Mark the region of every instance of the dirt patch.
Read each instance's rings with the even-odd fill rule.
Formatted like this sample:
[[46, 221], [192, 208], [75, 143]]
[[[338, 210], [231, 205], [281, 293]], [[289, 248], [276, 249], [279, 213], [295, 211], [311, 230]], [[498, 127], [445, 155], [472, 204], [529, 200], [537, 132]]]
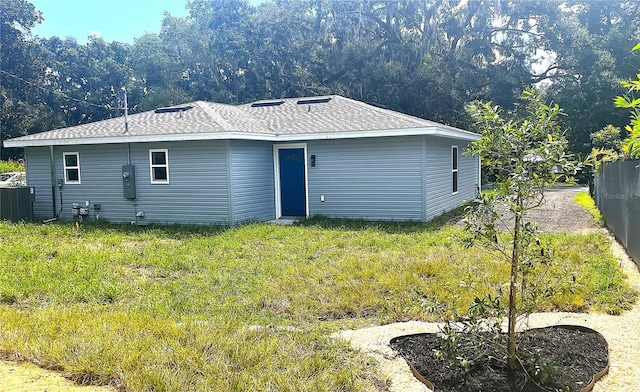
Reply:
[[[460, 335], [460, 356], [475, 359], [466, 373], [462, 368], [452, 367], [447, 359], [434, 357], [434, 350], [442, 350], [444, 341], [438, 334], [421, 334], [398, 337], [391, 340], [391, 347], [400, 353], [416, 370], [425, 379], [434, 385], [435, 391], [456, 392], [479, 392], [483, 391], [506, 392], [514, 391], [539, 392], [554, 390], [580, 391], [592, 382], [595, 376], [608, 367], [608, 347], [603, 337], [591, 330], [559, 327], [551, 327], [518, 333], [518, 348], [530, 358], [539, 357], [537, 371], [531, 364], [530, 375], [550, 364], [546, 371], [550, 377], [539, 381], [544, 387], [530, 381], [522, 368], [510, 375], [504, 357], [502, 339], [480, 348], [477, 341], [472, 341], [470, 335]], [[493, 336], [487, 334], [480, 339], [486, 343], [494, 340]]]
[[29, 363], [18, 363], [14, 362], [0, 361], [0, 391], [21, 392], [113, 392], [116, 390], [108, 387], [86, 386], [80, 386], [73, 382], [65, 378], [60, 374], [56, 372], [43, 369]]

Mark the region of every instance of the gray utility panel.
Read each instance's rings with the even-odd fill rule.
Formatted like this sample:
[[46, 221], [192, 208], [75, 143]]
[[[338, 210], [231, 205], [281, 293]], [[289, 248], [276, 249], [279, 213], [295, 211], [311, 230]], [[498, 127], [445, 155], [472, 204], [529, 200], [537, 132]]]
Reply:
[[136, 192], [135, 169], [135, 165], [122, 165], [123, 189], [123, 194], [126, 199], [136, 199]]

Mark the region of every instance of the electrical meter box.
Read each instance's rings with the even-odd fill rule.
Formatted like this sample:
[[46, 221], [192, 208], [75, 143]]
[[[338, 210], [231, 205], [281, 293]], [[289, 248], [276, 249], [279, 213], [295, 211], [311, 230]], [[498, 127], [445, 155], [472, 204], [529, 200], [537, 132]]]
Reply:
[[135, 165], [122, 165], [123, 190], [123, 194], [126, 199], [136, 199], [136, 193], [135, 170]]

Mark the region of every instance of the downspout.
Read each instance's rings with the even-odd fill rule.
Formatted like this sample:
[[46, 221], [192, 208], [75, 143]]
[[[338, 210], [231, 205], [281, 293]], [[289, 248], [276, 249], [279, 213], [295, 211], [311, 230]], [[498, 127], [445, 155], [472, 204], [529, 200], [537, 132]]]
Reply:
[[234, 203], [233, 180], [232, 169], [232, 162], [230, 140], [225, 141], [227, 168], [227, 188], [228, 206], [229, 222], [229, 226], [235, 226], [234, 218], [235, 220]]
[[50, 154], [50, 174], [52, 198], [52, 217], [56, 217], [56, 188], [57, 184], [55, 164], [54, 150], [54, 146], [49, 146]]
[[422, 136], [421, 147], [421, 201], [422, 209], [421, 218], [422, 222], [428, 222], [427, 209], [427, 204], [428, 202], [426, 192], [427, 194], [427, 186], [426, 182], [427, 174], [427, 136]]
[[[134, 222], [137, 226], [139, 219], [137, 205], [137, 201], [138, 200], [134, 199], [130, 201], [132, 201], [132, 205], [134, 210], [134, 218], [135, 220], [131, 222], [133, 224]], [[131, 144], [127, 142], [127, 164], [131, 166]]]
[[481, 157], [482, 156], [478, 155], [478, 178], [477, 195], [475, 196], [479, 197], [482, 191], [482, 176], [481, 161]]

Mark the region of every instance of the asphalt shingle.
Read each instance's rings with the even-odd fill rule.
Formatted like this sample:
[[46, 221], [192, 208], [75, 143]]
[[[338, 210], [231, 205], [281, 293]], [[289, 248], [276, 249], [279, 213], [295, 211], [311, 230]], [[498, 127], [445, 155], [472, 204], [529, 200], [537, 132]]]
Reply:
[[129, 138], [134, 139], [144, 137], [151, 140], [155, 137], [206, 134], [200, 136], [223, 137], [230, 135], [259, 135], [276, 137], [286, 135], [335, 134], [349, 132], [369, 132], [437, 128], [465, 135], [471, 134], [462, 130], [390, 110], [381, 108], [337, 95], [317, 97], [295, 98], [257, 102], [240, 105], [230, 105], [201, 101], [197, 101], [172, 107], [173, 109], [191, 107], [187, 110], [155, 112], [149, 111], [128, 116], [128, 129], [126, 133], [124, 117], [115, 118], [11, 139], [9, 144], [15, 146], [32, 141], [73, 141], [80, 144], [83, 139], [91, 139], [91, 142], [107, 142], [111, 139], [121, 142]]

